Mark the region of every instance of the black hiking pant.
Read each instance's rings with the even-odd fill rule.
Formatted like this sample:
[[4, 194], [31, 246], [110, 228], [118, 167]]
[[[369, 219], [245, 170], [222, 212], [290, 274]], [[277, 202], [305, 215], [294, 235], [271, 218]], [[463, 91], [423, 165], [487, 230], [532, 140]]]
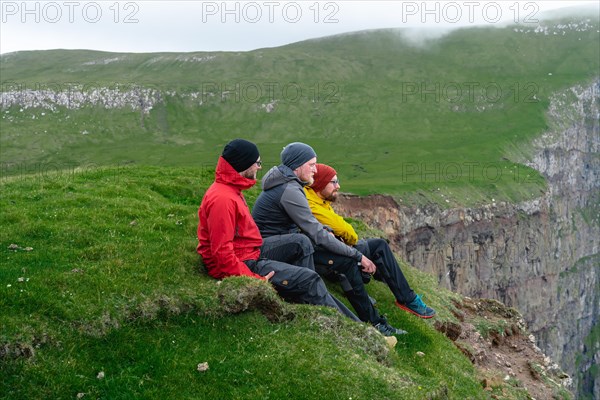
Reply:
[[411, 302], [415, 299], [416, 295], [410, 287], [399, 266], [387, 242], [382, 239], [367, 239], [365, 240], [360, 240], [355, 247], [375, 264], [377, 268], [374, 278], [387, 284], [398, 302], [402, 304], [407, 304]]
[[360, 320], [375, 325], [383, 321], [377, 310], [373, 305], [364, 286], [357, 260], [353, 258], [332, 253], [319, 246], [315, 247], [314, 262], [340, 274], [344, 274], [351, 286], [345, 293], [349, 301], [353, 307]]

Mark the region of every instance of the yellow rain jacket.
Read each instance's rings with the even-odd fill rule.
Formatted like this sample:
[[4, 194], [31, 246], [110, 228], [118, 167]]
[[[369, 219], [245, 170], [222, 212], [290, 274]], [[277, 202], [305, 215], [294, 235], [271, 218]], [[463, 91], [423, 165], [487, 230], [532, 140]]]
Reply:
[[336, 214], [331, 206], [331, 202], [320, 198], [312, 188], [308, 187], [304, 187], [309, 205], [312, 212], [315, 217], [320, 223], [329, 227], [333, 230], [334, 235], [340, 238], [345, 243], [350, 246], [355, 246], [358, 240], [358, 235], [350, 224], [343, 219], [340, 215]]

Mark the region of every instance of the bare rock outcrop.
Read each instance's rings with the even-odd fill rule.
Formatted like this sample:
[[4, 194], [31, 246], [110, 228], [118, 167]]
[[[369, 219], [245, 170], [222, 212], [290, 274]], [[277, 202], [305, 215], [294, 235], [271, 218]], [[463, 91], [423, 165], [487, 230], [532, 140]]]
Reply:
[[600, 399], [600, 382], [592, 373], [600, 358], [600, 345], [589, 335], [600, 321], [600, 82], [596, 81], [586, 87], [574, 87], [553, 96], [548, 112], [549, 130], [533, 143], [534, 152], [528, 164], [542, 173], [548, 183], [548, 191], [539, 198], [518, 204], [494, 203], [475, 208], [443, 209], [434, 205], [407, 207], [387, 196], [372, 196], [365, 198], [344, 195], [336, 205], [341, 213], [362, 220], [387, 234], [401, 257], [415, 266], [437, 276], [441, 286], [471, 297], [497, 299], [521, 312], [541, 349], [559, 363], [574, 379], [574, 390], [593, 394]]

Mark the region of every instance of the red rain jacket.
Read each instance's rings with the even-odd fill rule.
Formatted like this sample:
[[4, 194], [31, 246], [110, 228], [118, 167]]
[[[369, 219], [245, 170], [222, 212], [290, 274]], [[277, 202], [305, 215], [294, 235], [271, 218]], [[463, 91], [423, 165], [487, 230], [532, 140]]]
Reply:
[[242, 192], [255, 184], [256, 180], [246, 178], [240, 175], [224, 158], [220, 157], [217, 164], [215, 176], [215, 181], [209, 188], [205, 194], [198, 212], [199, 222], [197, 233], [199, 241], [197, 252], [201, 255], [209, 275], [218, 279], [230, 276], [250, 276], [261, 279], [265, 278], [252, 272], [243, 261], [248, 260], [257, 260], [260, 255], [260, 247], [263, 241], [259, 231], [252, 217]]

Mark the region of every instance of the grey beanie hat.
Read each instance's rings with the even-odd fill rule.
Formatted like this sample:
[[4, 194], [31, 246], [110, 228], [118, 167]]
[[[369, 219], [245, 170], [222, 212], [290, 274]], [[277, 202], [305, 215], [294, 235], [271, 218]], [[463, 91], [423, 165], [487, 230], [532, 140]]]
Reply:
[[294, 170], [316, 156], [316, 154], [312, 147], [306, 144], [299, 142], [293, 142], [284, 147], [281, 153], [281, 162], [288, 167], [293, 170]]

